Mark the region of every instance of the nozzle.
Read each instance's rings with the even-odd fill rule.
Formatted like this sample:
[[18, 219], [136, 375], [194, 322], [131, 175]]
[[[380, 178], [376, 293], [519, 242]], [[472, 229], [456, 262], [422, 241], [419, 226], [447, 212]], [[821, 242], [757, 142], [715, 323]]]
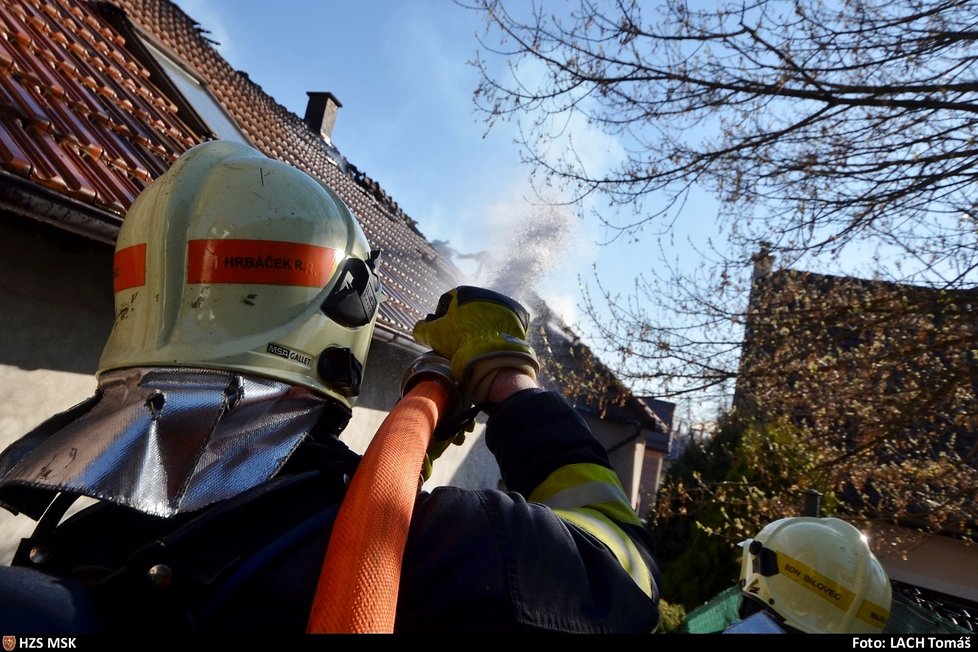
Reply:
[[451, 363], [448, 359], [433, 352], [429, 351], [415, 358], [405, 371], [401, 384], [401, 397], [405, 396], [418, 382], [429, 380], [437, 382], [447, 387], [450, 393], [453, 408], [449, 412], [454, 411], [459, 406], [461, 398], [459, 387], [452, 376]]

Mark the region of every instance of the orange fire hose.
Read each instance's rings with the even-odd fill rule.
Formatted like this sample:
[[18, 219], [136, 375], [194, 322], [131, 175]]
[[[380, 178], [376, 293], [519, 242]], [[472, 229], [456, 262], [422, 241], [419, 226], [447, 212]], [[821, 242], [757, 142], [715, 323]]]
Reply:
[[435, 380], [426, 379], [418, 382], [394, 407], [377, 432], [363, 456], [351, 482], [334, 524], [307, 627], [307, 633], [393, 633], [403, 555], [425, 453], [440, 414], [449, 409], [452, 398], [449, 388]]

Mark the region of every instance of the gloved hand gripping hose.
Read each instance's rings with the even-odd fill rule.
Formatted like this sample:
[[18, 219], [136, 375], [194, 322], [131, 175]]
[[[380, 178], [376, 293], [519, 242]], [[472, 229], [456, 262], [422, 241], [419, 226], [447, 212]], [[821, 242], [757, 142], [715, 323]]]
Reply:
[[426, 365], [422, 355], [408, 371], [402, 383], [402, 398], [393, 408], [371, 441], [350, 484], [334, 524], [307, 627], [307, 633], [393, 633], [403, 555], [415, 501], [418, 493], [420, 472], [426, 451], [440, 415], [452, 412], [459, 397], [448, 367], [434, 358]]

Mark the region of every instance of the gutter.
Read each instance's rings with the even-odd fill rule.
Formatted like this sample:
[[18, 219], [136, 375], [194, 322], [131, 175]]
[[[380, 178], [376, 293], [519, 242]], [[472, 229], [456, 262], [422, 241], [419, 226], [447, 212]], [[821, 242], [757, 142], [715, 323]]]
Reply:
[[[116, 214], [85, 204], [16, 175], [0, 170], [0, 211], [5, 211], [110, 245], [114, 246], [123, 218]], [[377, 323], [372, 339], [402, 349], [418, 356], [429, 349], [417, 343], [412, 336], [383, 323]]]
[[377, 323], [373, 336], [373, 341], [389, 344], [401, 349], [417, 355], [427, 352], [428, 348], [416, 342], [412, 337], [385, 324]]
[[611, 447], [606, 449], [609, 454], [623, 447], [628, 444], [638, 440], [644, 428], [638, 421], [630, 423], [635, 426], [635, 432], [630, 436], [629, 436], [615, 444]]
[[120, 215], [91, 206], [16, 175], [0, 170], [0, 209], [27, 218], [110, 245], [114, 246], [123, 219]]

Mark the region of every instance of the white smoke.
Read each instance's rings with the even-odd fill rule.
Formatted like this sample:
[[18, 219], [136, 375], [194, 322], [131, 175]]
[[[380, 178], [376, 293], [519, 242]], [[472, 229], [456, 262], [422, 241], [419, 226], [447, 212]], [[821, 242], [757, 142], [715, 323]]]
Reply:
[[576, 237], [579, 230], [577, 220], [568, 207], [553, 205], [533, 205], [524, 201], [499, 203], [491, 208], [486, 222], [490, 226], [485, 249], [473, 254], [460, 254], [456, 258], [473, 260], [478, 266], [472, 274], [472, 284], [492, 289], [512, 297], [527, 305], [534, 303], [534, 295], [542, 297], [554, 311], [559, 309], [561, 314], [577, 305], [571, 297], [576, 296], [578, 271], [574, 264], [581, 261], [580, 251], [572, 251], [574, 243], [583, 239]]

